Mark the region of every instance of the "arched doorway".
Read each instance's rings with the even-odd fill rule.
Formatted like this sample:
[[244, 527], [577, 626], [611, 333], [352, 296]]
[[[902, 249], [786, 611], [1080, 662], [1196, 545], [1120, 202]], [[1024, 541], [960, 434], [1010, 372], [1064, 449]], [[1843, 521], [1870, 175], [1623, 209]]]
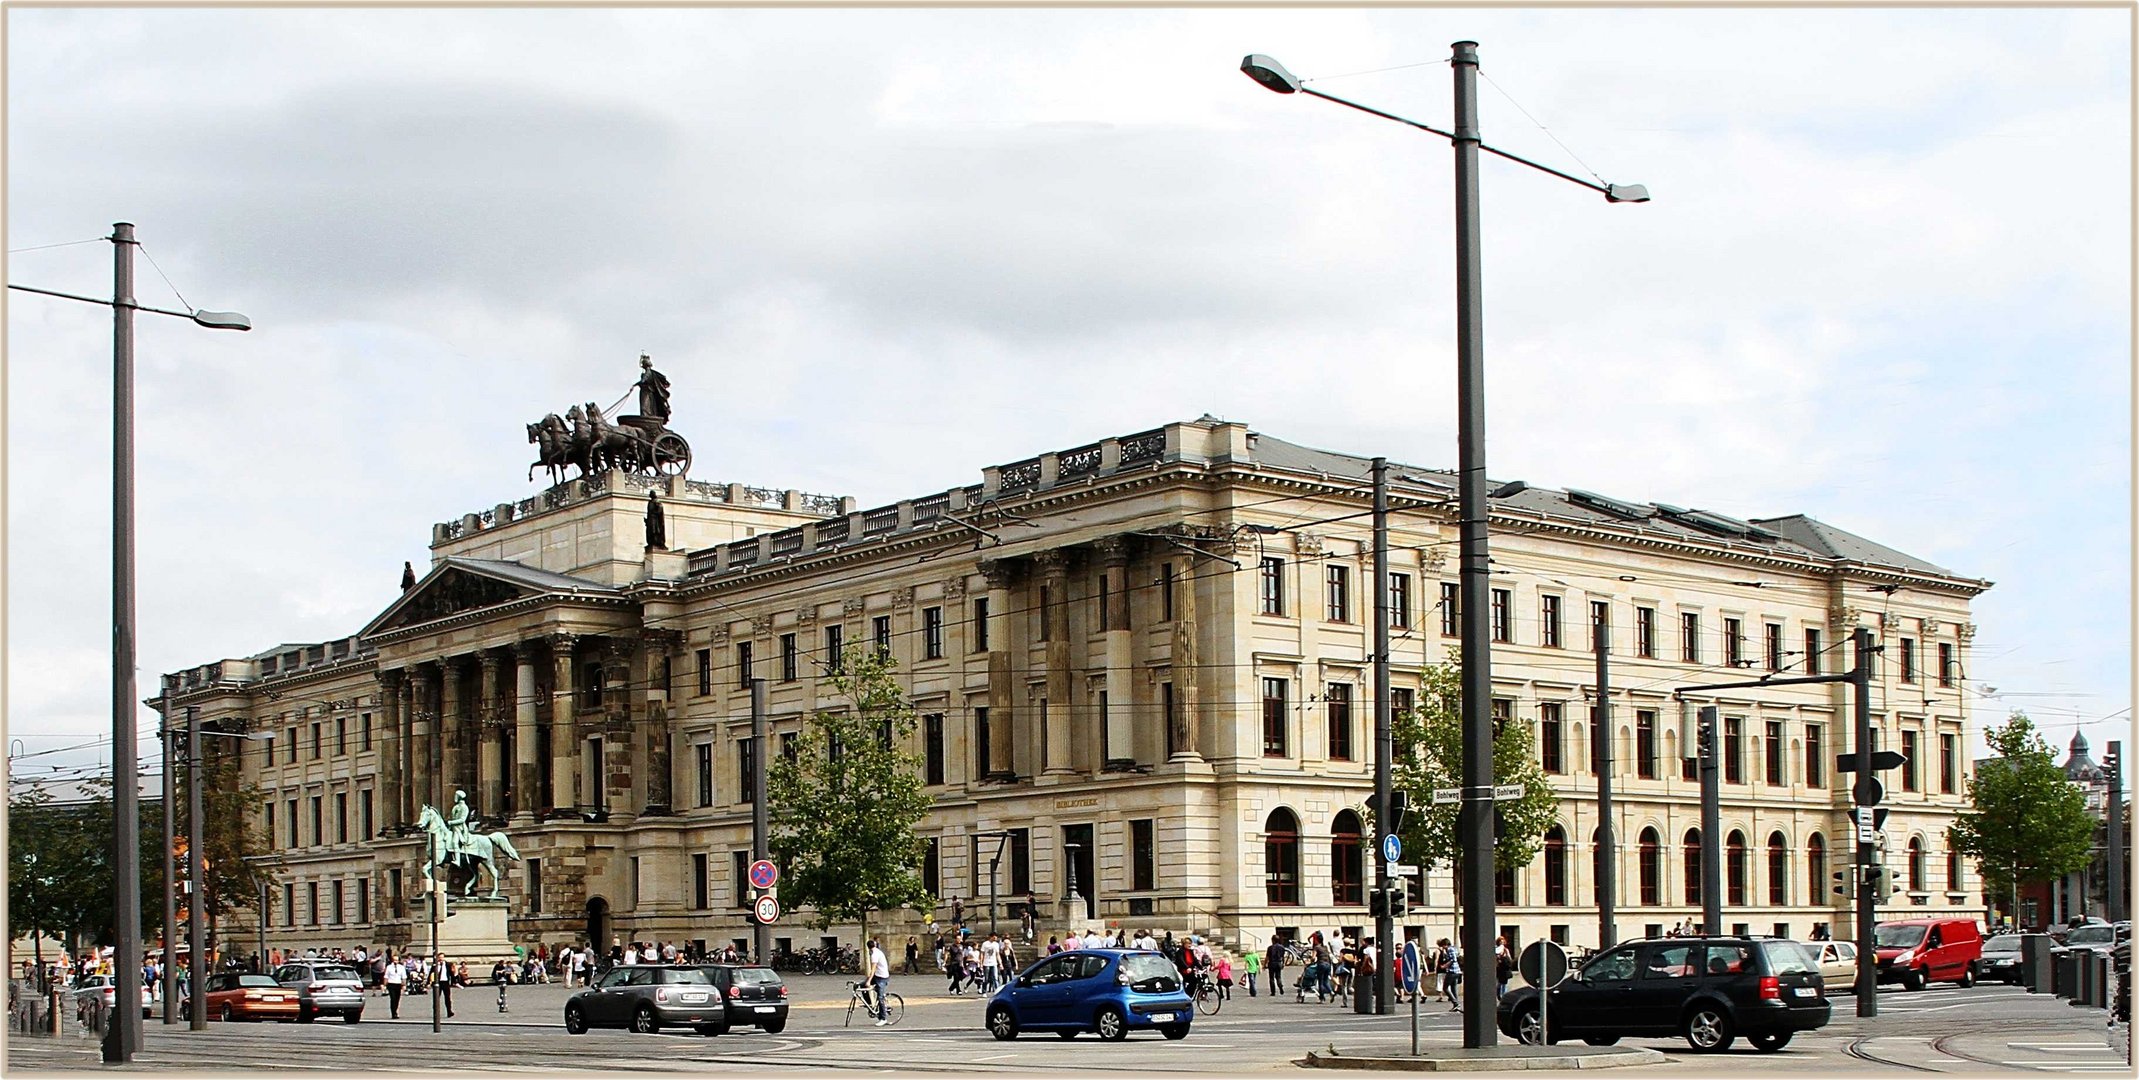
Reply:
[[609, 904], [604, 897], [589, 898], [586, 907], [587, 920], [586, 925], [587, 944], [599, 955], [605, 955], [611, 935]]

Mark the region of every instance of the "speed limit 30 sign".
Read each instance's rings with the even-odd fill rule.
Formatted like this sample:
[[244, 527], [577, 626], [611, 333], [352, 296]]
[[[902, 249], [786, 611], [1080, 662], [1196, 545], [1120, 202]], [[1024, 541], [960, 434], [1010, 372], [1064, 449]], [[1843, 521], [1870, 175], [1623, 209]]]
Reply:
[[757, 921], [764, 924], [769, 924], [776, 921], [779, 913], [779, 905], [776, 897], [769, 895], [761, 895], [754, 903], [754, 915]]

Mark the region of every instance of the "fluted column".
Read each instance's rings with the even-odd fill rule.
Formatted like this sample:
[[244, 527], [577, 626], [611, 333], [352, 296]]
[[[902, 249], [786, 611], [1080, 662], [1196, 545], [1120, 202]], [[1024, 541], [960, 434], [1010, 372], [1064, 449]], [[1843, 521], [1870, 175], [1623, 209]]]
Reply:
[[404, 738], [402, 726], [404, 722], [400, 692], [403, 675], [399, 670], [376, 671], [374, 678], [377, 685], [382, 735], [378, 753], [378, 795], [380, 812], [385, 820], [374, 824], [395, 825], [407, 820], [400, 817], [404, 780], [401, 755]]
[[466, 791], [469, 786], [463, 779], [463, 769], [467, 754], [463, 719], [462, 686], [466, 661], [464, 657], [449, 656], [441, 659], [441, 689], [438, 721], [435, 728], [440, 746], [439, 790], [435, 796], [445, 803], [439, 807], [442, 814], [452, 805], [455, 791]]
[[516, 827], [532, 824], [539, 804], [540, 774], [536, 756], [537, 742], [536, 662], [538, 654], [536, 642], [521, 640], [512, 645], [515, 664], [515, 765], [512, 789], [512, 821]]
[[602, 806], [609, 811], [612, 821], [620, 824], [627, 823], [636, 816], [633, 789], [636, 765], [629, 683], [636, 642], [625, 635], [610, 635], [604, 639], [603, 688], [605, 730], [601, 785]]
[[1190, 572], [1179, 582], [1170, 662], [1174, 678], [1176, 698], [1173, 737], [1174, 752], [1168, 760], [1178, 762], [1200, 762], [1200, 659], [1197, 645], [1198, 621], [1198, 577]]
[[1106, 586], [1106, 605], [1102, 615], [1105, 671], [1104, 682], [1108, 705], [1104, 722], [1102, 771], [1127, 770], [1135, 765], [1133, 689], [1133, 639], [1129, 628], [1130, 594], [1128, 572], [1129, 538], [1117, 536], [1104, 539], [1098, 543]]
[[399, 805], [394, 809], [400, 824], [414, 823], [423, 785], [427, 750], [419, 726], [418, 673], [413, 669], [404, 669], [399, 680], [397, 696], [404, 732], [399, 758], [402, 782], [399, 792]]
[[1015, 777], [1012, 722], [1017, 694], [1011, 650], [1013, 620], [1009, 616], [1011, 597], [1010, 587], [1015, 576], [1011, 565], [998, 560], [983, 560], [979, 566], [987, 584], [988, 634], [989, 713], [987, 723], [988, 759], [985, 765], [985, 780], [1007, 781]]
[[673, 806], [673, 775], [671, 725], [668, 686], [661, 676], [682, 636], [679, 632], [671, 630], [649, 630], [643, 632], [645, 668], [645, 749], [647, 763], [645, 808], [648, 813], [669, 813]]
[[575, 634], [557, 633], [547, 637], [553, 664], [553, 682], [550, 701], [551, 804], [554, 812], [566, 812], [582, 806], [577, 787], [581, 757], [581, 741], [577, 720], [577, 702], [574, 692], [574, 660]]
[[417, 805], [430, 804], [444, 812], [441, 802], [450, 807], [451, 791], [446, 789], [443, 770], [446, 762], [445, 743], [446, 720], [443, 709], [445, 674], [442, 660], [425, 664], [421, 670], [417, 704], [419, 724], [422, 728], [421, 745], [423, 782], [416, 795]]
[[476, 772], [478, 812], [489, 817], [503, 817], [506, 812], [504, 799], [505, 779], [503, 756], [503, 736], [506, 719], [499, 700], [498, 685], [503, 658], [494, 650], [486, 649], [479, 654], [480, 681], [477, 718], [474, 726], [477, 737]]
[[1071, 660], [1067, 590], [1067, 551], [1051, 550], [1037, 554], [1036, 559], [1050, 601], [1041, 615], [1048, 634], [1045, 651], [1045, 711], [1043, 715], [1043, 776], [1064, 776], [1072, 774]]

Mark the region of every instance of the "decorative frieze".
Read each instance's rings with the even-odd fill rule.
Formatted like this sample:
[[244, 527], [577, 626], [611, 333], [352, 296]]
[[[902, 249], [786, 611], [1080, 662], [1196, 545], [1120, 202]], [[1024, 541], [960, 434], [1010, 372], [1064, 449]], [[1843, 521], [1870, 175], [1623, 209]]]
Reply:
[[850, 597], [842, 600], [842, 616], [851, 617], [861, 615], [865, 608], [865, 601], [859, 597]]
[[942, 585], [942, 596], [947, 601], [955, 601], [964, 597], [966, 590], [966, 579], [962, 575], [946, 579]]
[[914, 602], [915, 590], [912, 586], [902, 586], [891, 591], [891, 604], [894, 609], [904, 609], [911, 608]]

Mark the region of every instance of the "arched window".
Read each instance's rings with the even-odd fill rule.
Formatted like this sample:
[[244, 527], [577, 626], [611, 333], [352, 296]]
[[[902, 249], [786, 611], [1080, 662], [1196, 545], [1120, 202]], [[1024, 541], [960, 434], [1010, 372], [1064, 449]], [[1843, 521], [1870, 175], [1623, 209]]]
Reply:
[[1701, 835], [1699, 829], [1688, 829], [1683, 840], [1684, 903], [1691, 905], [1702, 904]]
[[1365, 863], [1361, 824], [1359, 817], [1349, 809], [1336, 814], [1332, 827], [1331, 850], [1331, 875], [1334, 903], [1340, 905], [1360, 905], [1364, 903], [1363, 870]]
[[1819, 905], [1823, 903], [1823, 890], [1828, 888], [1828, 875], [1825, 842], [1820, 833], [1813, 833], [1807, 839], [1807, 866], [1808, 904]]
[[1660, 904], [1661, 869], [1660, 864], [1660, 837], [1653, 827], [1644, 829], [1639, 836], [1639, 857], [1638, 864], [1640, 905], [1653, 907]]
[[1949, 850], [1947, 854], [1947, 892], [1958, 893], [1962, 891], [1962, 861], [1960, 852]]
[[1778, 831], [1771, 834], [1767, 846], [1768, 903], [1772, 906], [1784, 906], [1788, 904], [1787, 889], [1787, 846], [1783, 834]]
[[1733, 830], [1726, 836], [1726, 903], [1736, 907], [1746, 905], [1748, 867], [1746, 839], [1741, 831]]
[[1605, 901], [1604, 886], [1604, 850], [1601, 829], [1593, 829], [1590, 840], [1592, 855], [1592, 901], [1595, 906], [1602, 907]]
[[1299, 903], [1299, 872], [1300, 854], [1297, 818], [1287, 808], [1279, 807], [1268, 816], [1265, 827], [1265, 866], [1266, 902], [1272, 905], [1295, 905]]
[[1563, 906], [1567, 904], [1567, 871], [1565, 831], [1556, 823], [1544, 836], [1545, 903], [1549, 906]]
[[1922, 892], [1927, 891], [1923, 842], [1920, 838], [1912, 838], [1909, 845], [1908, 870], [1909, 891]]

